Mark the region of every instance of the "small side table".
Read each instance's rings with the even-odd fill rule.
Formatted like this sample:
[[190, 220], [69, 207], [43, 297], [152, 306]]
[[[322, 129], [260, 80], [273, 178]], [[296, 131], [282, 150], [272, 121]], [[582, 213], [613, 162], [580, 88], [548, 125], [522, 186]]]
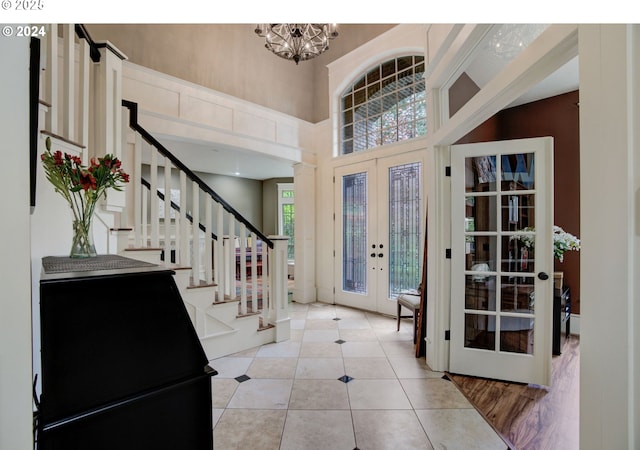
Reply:
[[571, 312], [570, 287], [564, 286], [560, 289], [554, 289], [553, 312], [553, 330], [552, 351], [553, 355], [560, 355], [561, 353], [562, 342], [561, 337], [561, 329], [563, 322], [565, 325], [565, 340], [570, 334], [570, 318]]

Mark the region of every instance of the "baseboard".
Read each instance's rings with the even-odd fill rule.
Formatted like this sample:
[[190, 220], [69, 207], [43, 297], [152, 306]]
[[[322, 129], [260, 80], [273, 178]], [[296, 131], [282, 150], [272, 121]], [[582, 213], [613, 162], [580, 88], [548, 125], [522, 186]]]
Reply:
[[570, 334], [575, 335], [579, 336], [580, 334], [580, 315], [576, 314], [571, 314], [570, 319], [571, 317], [570, 328]]

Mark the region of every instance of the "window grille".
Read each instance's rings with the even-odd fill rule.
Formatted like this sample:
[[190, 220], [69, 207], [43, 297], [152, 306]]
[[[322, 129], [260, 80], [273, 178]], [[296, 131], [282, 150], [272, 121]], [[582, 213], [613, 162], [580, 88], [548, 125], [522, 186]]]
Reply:
[[426, 102], [424, 72], [425, 66], [423, 56], [413, 55], [400, 57], [387, 61], [372, 68], [347, 89], [341, 96], [341, 115], [340, 136], [341, 154], [348, 154], [412, 138], [426, 134]]

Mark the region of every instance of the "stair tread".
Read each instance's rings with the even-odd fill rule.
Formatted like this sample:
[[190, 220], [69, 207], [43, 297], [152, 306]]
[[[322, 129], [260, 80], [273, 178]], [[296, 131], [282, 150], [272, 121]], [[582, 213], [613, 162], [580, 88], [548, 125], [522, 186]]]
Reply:
[[187, 286], [187, 289], [194, 289], [211, 287], [215, 287], [218, 285], [215, 283], [208, 283], [204, 281], [200, 280], [199, 284], [189, 284], [191, 285]]

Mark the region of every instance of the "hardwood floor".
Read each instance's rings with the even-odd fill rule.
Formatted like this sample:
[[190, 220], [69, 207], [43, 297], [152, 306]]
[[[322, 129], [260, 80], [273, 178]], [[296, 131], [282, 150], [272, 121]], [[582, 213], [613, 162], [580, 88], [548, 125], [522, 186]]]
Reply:
[[579, 450], [579, 336], [570, 336], [563, 345], [561, 355], [553, 356], [552, 369], [552, 384], [551, 388], [470, 377], [454, 374], [448, 374], [450, 378], [511, 446], [515, 450]]

